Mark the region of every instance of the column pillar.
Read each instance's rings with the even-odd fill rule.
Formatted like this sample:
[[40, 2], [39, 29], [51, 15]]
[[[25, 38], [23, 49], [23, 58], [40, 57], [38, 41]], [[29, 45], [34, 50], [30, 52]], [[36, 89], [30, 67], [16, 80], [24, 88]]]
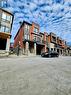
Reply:
[[10, 38], [7, 38], [6, 49], [6, 50], [9, 54], [10, 42]]
[[45, 44], [44, 51], [47, 52], [46, 47], [46, 46]]
[[50, 43], [48, 43], [49, 53], [51, 50]]
[[29, 44], [30, 43], [26, 42], [26, 55], [30, 54], [29, 53]]
[[34, 53], [36, 56], [36, 43], [34, 43]]

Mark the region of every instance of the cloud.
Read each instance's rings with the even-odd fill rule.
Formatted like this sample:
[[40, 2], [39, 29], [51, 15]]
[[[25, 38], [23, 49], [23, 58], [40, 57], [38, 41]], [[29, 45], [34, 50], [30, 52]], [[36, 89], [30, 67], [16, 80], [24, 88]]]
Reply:
[[12, 36], [13, 34], [11, 41], [15, 40], [14, 39], [14, 37], [17, 32], [19, 28], [20, 27], [19, 22], [25, 20], [29, 22], [33, 22], [31, 21], [38, 23], [40, 26], [40, 31], [45, 32], [43, 31], [47, 31], [49, 34], [49, 32], [53, 32], [57, 34], [57, 35], [63, 37], [61, 38], [68, 40], [66, 41], [71, 41], [71, 0], [7, 0], [7, 5], [6, 5], [3, 7], [9, 11], [11, 11], [14, 15], [14, 21], [12, 31]]

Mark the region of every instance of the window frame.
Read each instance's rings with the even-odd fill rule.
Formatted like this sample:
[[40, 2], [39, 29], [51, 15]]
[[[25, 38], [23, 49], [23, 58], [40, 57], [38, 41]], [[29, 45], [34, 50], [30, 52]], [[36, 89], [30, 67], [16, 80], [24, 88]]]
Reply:
[[[10, 33], [10, 28], [6, 26], [2, 25], [0, 26], [0, 30], [3, 26], [4, 29], [0, 31], [1, 32]], [[7, 28], [9, 31], [6, 31]]]

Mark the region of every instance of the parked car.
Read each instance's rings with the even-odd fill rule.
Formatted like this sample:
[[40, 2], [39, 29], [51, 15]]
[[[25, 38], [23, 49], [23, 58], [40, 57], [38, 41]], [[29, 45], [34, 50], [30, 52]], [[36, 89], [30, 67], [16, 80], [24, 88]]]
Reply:
[[60, 55], [56, 52], [45, 52], [40, 55], [43, 57], [58, 57]]

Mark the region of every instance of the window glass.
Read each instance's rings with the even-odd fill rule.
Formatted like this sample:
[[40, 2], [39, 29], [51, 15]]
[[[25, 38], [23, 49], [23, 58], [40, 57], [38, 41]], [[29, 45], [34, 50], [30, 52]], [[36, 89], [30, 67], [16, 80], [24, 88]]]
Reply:
[[9, 16], [7, 16], [7, 20], [10, 21], [11, 19], [11, 17]]
[[27, 37], [29, 41], [29, 36], [30, 35], [27, 35], [28, 37]]
[[24, 38], [27, 40], [29, 40], [29, 35], [26, 35], [25, 33]]
[[30, 28], [31, 27], [27, 24], [25, 24], [25, 27], [28, 31]]
[[0, 32], [4, 32], [5, 31], [5, 27], [3, 26], [0, 27]]
[[29, 24], [27, 27], [28, 31], [30, 28]]
[[36, 28], [34, 28], [34, 32], [37, 33], [38, 33], [38, 29]]
[[0, 26], [0, 32], [10, 32], [10, 28], [9, 28], [5, 26]]
[[25, 39], [27, 39], [27, 35], [24, 35]]
[[25, 29], [24, 33], [28, 35], [29, 35], [29, 31], [30, 27], [29, 25], [25, 24], [25, 28], [24, 31]]
[[25, 28], [27, 29], [27, 24], [25, 24]]
[[6, 19], [6, 15], [3, 11], [2, 16], [3, 17], [1, 18]]
[[5, 32], [10, 32], [10, 30], [7, 26], [5, 29]]

